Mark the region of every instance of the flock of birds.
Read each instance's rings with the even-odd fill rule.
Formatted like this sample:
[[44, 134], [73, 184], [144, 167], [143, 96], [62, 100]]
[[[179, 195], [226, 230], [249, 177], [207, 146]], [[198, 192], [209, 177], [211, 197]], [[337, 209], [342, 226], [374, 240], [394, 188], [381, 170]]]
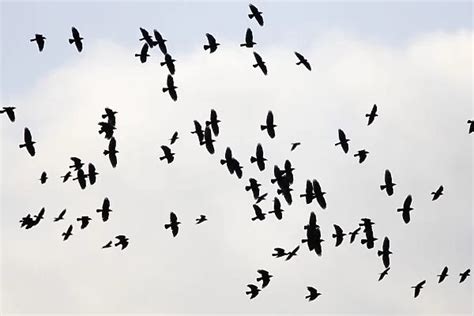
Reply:
[[[276, 185], [276, 195], [273, 199], [273, 209], [265, 213], [259, 205], [269, 194], [260, 192], [261, 185], [256, 178], [249, 178], [245, 190], [251, 192], [255, 201], [253, 205], [254, 215], [252, 221], [264, 221], [268, 214], [273, 214], [278, 220], [282, 220], [284, 211], [279, 196], [281, 196], [289, 207], [293, 203], [292, 187], [294, 180], [293, 173], [294, 169], [290, 160], [286, 160], [283, 167], [274, 166], [271, 184]], [[169, 73], [166, 86], [162, 92], [168, 92], [173, 101], [177, 100], [176, 88], [173, 77], [175, 70], [174, 59], [168, 52], [165, 40], [158, 31], [154, 30], [154, 40], [144, 28], [140, 29], [144, 43], [140, 53], [135, 55], [143, 63], [147, 62], [148, 50], [158, 45], [165, 58], [160, 66], [167, 66]], [[333, 224], [334, 232], [331, 236], [335, 241], [335, 248], [342, 244], [346, 235], [353, 244], [361, 230], [364, 235], [360, 243], [370, 249], [375, 247], [376, 238], [373, 229], [374, 222], [369, 218], [362, 218], [357, 228], [346, 234], [339, 225]], [[209, 119], [203, 124], [195, 120], [193, 133], [197, 136], [198, 144], [205, 147], [210, 154], [215, 154], [214, 144], [220, 129], [218, 116], [216, 110], [211, 110]], [[112, 167], [117, 167], [117, 154], [115, 133], [117, 112], [107, 107], [102, 117], [104, 121], [97, 123], [100, 127], [98, 134], [104, 134], [105, 139], [109, 141], [107, 149], [103, 153], [109, 160]], [[98, 174], [93, 163], [87, 163], [87, 170], [83, 168], [86, 164], [78, 157], [70, 157], [73, 163], [61, 178], [64, 183], [76, 174], [72, 180], [78, 182], [81, 189], [85, 189], [87, 184], [94, 185]], [[315, 213], [311, 211], [308, 224], [304, 226], [305, 238], [300, 241], [318, 256], [322, 256], [322, 233]], [[315, 201], [323, 211], [327, 206], [325, 193], [317, 179], [307, 179], [305, 192], [299, 195], [308, 205]], [[224, 157], [219, 163], [226, 166], [229, 173], [239, 179], [243, 178], [243, 166], [233, 155], [231, 148], [227, 146]], [[261, 283], [261, 287], [255, 284], [248, 284], [247, 294], [253, 300], [269, 283], [272, 276], [267, 270], [259, 269], [256, 281]], [[381, 249], [377, 251], [385, 269], [379, 275], [378, 282], [387, 276], [390, 269], [390, 239], [385, 235]], [[20, 221], [22, 228], [29, 229], [39, 224], [44, 217], [46, 209], [42, 208], [37, 215], [26, 214]], [[250, 163], [263, 172], [267, 167], [263, 148], [261, 144], [257, 144], [255, 156], [250, 157]], [[169, 146], [162, 145], [163, 156], [158, 158], [172, 164], [175, 154], [170, 147], [180, 138], [177, 131], [172, 134]], [[266, 132], [271, 139], [275, 138], [276, 134], [273, 112], [269, 111], [264, 124], [260, 126], [261, 131]], [[412, 210], [412, 196], [408, 195], [397, 212], [401, 212], [404, 223], [410, 223]], [[25, 148], [31, 156], [36, 156], [35, 143], [28, 128], [24, 128], [24, 143], [19, 145], [20, 148]], [[385, 170], [384, 183], [380, 185], [380, 190], [385, 192], [389, 197], [393, 195], [395, 185], [390, 170]], [[301, 245], [297, 245], [293, 250], [287, 251], [282, 248], [274, 248], [273, 258], [283, 258], [287, 261], [297, 255]], [[115, 244], [111, 239], [101, 248], [120, 247], [123, 251], [129, 244], [129, 238], [124, 235], [117, 235]], [[178, 235], [180, 222], [176, 214], [171, 211], [170, 222], [164, 225], [164, 229], [170, 229], [173, 237]], [[338, 141], [334, 146], [339, 146], [346, 155], [349, 151], [349, 140], [343, 130], [338, 129]], [[74, 44], [79, 52], [83, 50], [82, 38], [78, 30], [74, 26], [68, 43]], [[111, 212], [109, 199], [105, 197], [102, 207], [95, 212], [100, 213], [103, 222], [107, 222]], [[264, 25], [263, 14], [251, 3], [249, 19], [255, 19], [260, 26]], [[204, 45], [204, 50], [214, 53], [220, 45], [212, 35], [206, 33], [208, 43]], [[255, 45], [252, 31], [249, 27], [246, 31], [245, 42], [239, 46], [251, 48]], [[259, 54], [254, 52], [256, 63], [252, 67], [259, 67], [266, 76], [267, 70], [265, 63]], [[305, 298], [312, 301], [321, 295], [315, 287], [307, 286], [308, 294]], [[11, 122], [15, 121], [15, 107], [3, 107], [0, 113], [6, 113]], [[39, 52], [43, 50], [46, 37], [37, 33], [32, 40], [38, 44]], [[372, 124], [377, 116], [377, 105], [373, 105], [371, 112], [364, 115], [368, 118], [368, 127]], [[360, 164], [365, 161], [369, 152], [363, 148], [354, 154]], [[76, 219], [80, 224], [81, 231], [87, 227], [92, 218], [85, 215]], [[427, 280], [423, 280], [414, 286], [414, 298], [418, 297]], [[431, 193], [433, 202], [443, 195], [444, 187], [440, 186], [437, 190]], [[310, 63], [300, 54], [295, 52], [299, 63], [311, 70]], [[72, 235], [73, 226], [71, 223], [62, 235], [65, 242]], [[438, 278], [438, 283], [443, 282], [448, 275], [448, 267], [444, 267]], [[459, 274], [461, 284], [470, 274], [470, 268]], [[52, 220], [56, 222], [64, 220], [66, 209]], [[208, 220], [205, 214], [196, 219], [196, 224], [200, 224]], [[41, 185], [48, 181], [47, 173], [43, 172], [40, 178]], [[474, 120], [468, 120], [470, 134], [474, 132]], [[291, 143], [290, 151], [295, 150], [301, 143]]]

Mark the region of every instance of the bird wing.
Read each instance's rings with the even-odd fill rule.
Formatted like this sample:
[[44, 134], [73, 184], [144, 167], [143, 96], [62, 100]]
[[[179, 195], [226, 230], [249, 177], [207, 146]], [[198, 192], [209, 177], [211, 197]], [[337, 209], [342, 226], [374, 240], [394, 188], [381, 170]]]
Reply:
[[386, 170], [385, 173], [385, 183], [387, 184], [392, 183], [392, 178], [391, 174], [389, 170]]
[[208, 40], [210, 46], [215, 46], [216, 42], [215, 38], [213, 37], [214, 36], [208, 33], [206, 33], [206, 36]]
[[174, 86], [174, 81], [173, 77], [169, 74], [167, 78], [167, 85], [169, 88]]
[[14, 122], [15, 120], [15, 114], [13, 109], [11, 107], [10, 109], [6, 111], [8, 118], [9, 116], [10, 121]]
[[256, 152], [256, 157], [261, 158], [263, 158], [263, 148], [261, 144], [260, 143], [257, 145]]
[[103, 202], [102, 209], [105, 210], [109, 210], [110, 204], [110, 202], [108, 198], [106, 197]]
[[161, 148], [163, 151], [165, 155], [166, 156], [167, 156], [171, 155], [171, 151], [169, 147], [162, 145]]
[[338, 131], [339, 139], [341, 143], [346, 142], [346, 136], [344, 132], [340, 129]]
[[147, 55], [148, 53], [148, 45], [149, 44], [145, 43], [144, 44], [142, 47], [141, 52], [141, 56], [143, 57]]
[[405, 211], [405, 209], [402, 213], [402, 217], [405, 223], [409, 223], [410, 221], [410, 213], [409, 211]]
[[297, 52], [294, 52], [296, 56], [299, 60], [300, 61], [302, 62], [305, 58], [304, 57], [304, 56]]
[[32, 139], [31, 133], [28, 128], [25, 128], [24, 131], [24, 137], [25, 143], [29, 143], [33, 140]]
[[280, 200], [276, 197], [275, 196], [274, 203], [274, 210], [280, 210], [281, 208], [281, 204]]
[[412, 196], [410, 195], [408, 195], [404, 202], [404, 207], [405, 209], [409, 209], [411, 206], [412, 200]]
[[74, 40], [75, 39], [80, 37], [78, 30], [74, 27], [72, 27], [72, 32]]
[[177, 217], [175, 213], [173, 212], [171, 212], [170, 215], [170, 222], [172, 223], [176, 223], [177, 221]]
[[246, 43], [252, 43], [253, 41], [253, 34], [251, 29], [249, 27], [246, 32], [246, 36], [245, 37]]
[[[273, 126], [274, 124], [274, 119], [272, 111], [270, 110], [267, 115], [267, 117], [266, 121], [267, 127]], [[257, 55], [258, 57], [258, 54]], [[261, 61], [261, 58], [260, 59]]]
[[254, 204], [253, 203], [253, 207], [256, 215], [258, 216], [263, 215], [263, 211], [262, 210], [258, 205]]

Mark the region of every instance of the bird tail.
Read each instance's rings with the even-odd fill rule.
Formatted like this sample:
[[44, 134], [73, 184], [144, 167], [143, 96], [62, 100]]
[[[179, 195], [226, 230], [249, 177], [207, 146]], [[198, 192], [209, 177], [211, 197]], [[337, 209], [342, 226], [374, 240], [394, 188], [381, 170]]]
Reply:
[[336, 146], [341, 145], [341, 142], [339, 142], [334, 145]]
[[365, 114], [365, 117], [370, 117], [370, 114]]
[[164, 225], [165, 229], [167, 229], [171, 227], [171, 224], [166, 224]]
[[[261, 125], [260, 127], [262, 131], [268, 128], [267, 127], [266, 125], [265, 125]], [[256, 67], [255, 65], [254, 67]]]
[[19, 145], [19, 149], [20, 148], [26, 147], [26, 144], [23, 144]]
[[160, 62], [160, 65], [163, 66], [167, 63], [165, 62]]
[[163, 156], [158, 158], [161, 160], [163, 160], [167, 157]]
[[30, 42], [32, 42], [36, 41], [36, 39], [30, 39]]
[[252, 188], [249, 186], [245, 186], [245, 190], [248, 191]]
[[295, 64], [298, 65], [303, 64], [301, 63], [303, 62], [299, 61]]
[[271, 179], [271, 182], [272, 184], [276, 182], [278, 180], [274, 179]]
[[244, 44], [240, 44], [240, 47], [245, 47], [246, 46], [245, 42]]
[[69, 43], [71, 44], [74, 43], [74, 39], [69, 39]]
[[207, 50], [211, 47], [209, 45], [205, 45], [203, 46], [204, 50]]
[[163, 93], [164, 92], [166, 92], [170, 89], [166, 88], [162, 88]]
[[383, 190], [385, 190], [387, 186], [385, 185], [380, 185], [380, 189]]
[[135, 54], [135, 57], [140, 57], [142, 55], [138, 54]]
[[361, 242], [362, 244], [366, 244], [367, 243], [367, 239], [362, 239]]
[[258, 66], [258, 64], [253, 64], [252, 66], [255, 68], [259, 67]]
[[253, 163], [257, 161], [257, 159], [256, 158], [252, 156], [251, 158], [250, 156], [250, 162]]
[[253, 14], [248, 14], [248, 16], [251, 20], [254, 16]]
[[377, 253], [378, 256], [382, 256], [383, 252], [379, 250]]
[[227, 164], [226, 163], [226, 161], [222, 159], [220, 161], [221, 165]]
[[109, 153], [109, 151], [108, 150], [104, 150], [103, 153], [104, 155], [108, 155]]

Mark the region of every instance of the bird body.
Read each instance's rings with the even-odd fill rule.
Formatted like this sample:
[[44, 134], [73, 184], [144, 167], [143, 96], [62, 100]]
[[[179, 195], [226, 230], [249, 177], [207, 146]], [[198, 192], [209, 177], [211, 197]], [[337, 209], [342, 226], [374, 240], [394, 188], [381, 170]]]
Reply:
[[121, 250], [124, 250], [129, 244], [129, 238], [124, 235], [119, 235], [115, 237], [118, 241], [116, 242], [114, 246], [117, 247], [117, 246], [121, 246]]
[[64, 219], [64, 216], [66, 212], [66, 209], [65, 209], [58, 215], [59, 216], [54, 218], [54, 222], [56, 222]]
[[459, 274], [461, 278], [460, 279], [459, 283], [461, 283], [465, 281], [467, 277], [471, 276], [470, 275], [470, 271], [472, 270], [468, 269], [467, 270]]
[[355, 155], [354, 153], [354, 157], [358, 157], [359, 159], [359, 163], [361, 163], [365, 161], [367, 157], [367, 155], [369, 152], [364, 149], [363, 150], [359, 150]]
[[207, 221], [207, 219], [205, 215], [199, 215], [201, 216], [197, 219], [196, 220], [196, 224], [200, 224], [204, 222], [205, 221]]
[[389, 270], [390, 270], [390, 267], [388, 267], [381, 273], [380, 274], [378, 281], [380, 281], [387, 275]]
[[173, 134], [171, 139], [169, 139], [170, 141], [170, 145], [174, 144], [179, 138], [178, 136], [178, 132], [177, 131], [173, 133], [175, 134]]
[[449, 267], [445, 266], [440, 275], [436, 275], [439, 277], [438, 282], [439, 283], [443, 282], [444, 280], [448, 275], [448, 268]]
[[247, 286], [250, 290], [245, 293], [248, 295], [250, 295], [250, 299], [252, 299], [256, 297], [260, 291], [260, 290], [257, 286], [252, 284], [248, 284]]
[[443, 188], [442, 184], [435, 192], [431, 192], [431, 193], [433, 196], [432, 201], [434, 201], [438, 199], [441, 195], [443, 195], [444, 186]]
[[0, 114], [5, 113], [6, 113], [10, 121], [13, 122], [15, 121], [15, 114], [14, 110], [17, 109], [14, 107], [3, 107], [1, 111], [0, 109]]
[[336, 239], [336, 242], [335, 247], [338, 247], [343, 241], [344, 236], [346, 236], [346, 235], [343, 231], [341, 227], [335, 224], [334, 223], [335, 234], [332, 235], [332, 237]]
[[383, 263], [386, 269], [387, 268], [390, 266], [390, 258], [389, 256], [393, 253], [389, 250], [390, 246], [390, 242], [387, 236], [386, 238], [385, 236], [383, 244], [382, 249], [377, 252], [378, 256], [382, 256]]
[[252, 48], [256, 43], [253, 40], [253, 34], [251, 29], [249, 27], [246, 32], [245, 41], [246, 42], [239, 45], [242, 47]]
[[101, 209], [97, 209], [96, 212], [101, 214], [103, 222], [105, 222], [109, 219], [109, 215], [112, 211], [110, 208], [110, 202], [108, 198], [106, 197], [103, 202], [102, 207]]
[[253, 206], [255, 214], [255, 217], [252, 218], [252, 221], [258, 220], [263, 221], [265, 218], [265, 213], [263, 213], [262, 209], [256, 204], [253, 205]]
[[117, 158], [116, 154], [119, 153], [116, 149], [116, 142], [115, 138], [112, 137], [109, 142], [108, 149], [109, 150], [104, 150], [103, 154], [109, 157], [109, 160], [113, 168], [115, 168], [117, 164]]
[[273, 210], [268, 212], [269, 214], [272, 213], [277, 217], [277, 219], [281, 220], [282, 218], [282, 214], [284, 211], [281, 207], [281, 203], [277, 197], [275, 197], [274, 200], [273, 206]]
[[261, 275], [256, 279], [257, 283], [258, 281], [262, 281], [262, 289], [266, 287], [269, 283], [271, 278], [273, 277], [268, 271], [261, 269], [256, 271]]
[[63, 239], [63, 241], [66, 241], [69, 237], [73, 235], [72, 233], [73, 227], [74, 226], [70, 225], [67, 230], [67, 231], [62, 233]]

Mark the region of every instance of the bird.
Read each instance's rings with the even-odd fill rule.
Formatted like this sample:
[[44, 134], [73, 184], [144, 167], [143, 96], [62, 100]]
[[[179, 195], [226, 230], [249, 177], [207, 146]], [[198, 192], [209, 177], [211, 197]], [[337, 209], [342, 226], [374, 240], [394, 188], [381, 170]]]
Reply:
[[164, 62], [160, 62], [161, 67], [162, 66], [166, 65], [171, 75], [174, 75], [175, 73], [175, 67], [174, 62], [176, 61], [171, 55], [167, 53], [164, 57], [165, 58]]
[[168, 73], [167, 82], [167, 87], [162, 88], [163, 93], [168, 92], [173, 101], [177, 101], [177, 95], [176, 91], [177, 87], [174, 85], [174, 81], [172, 76], [169, 74]]
[[309, 293], [305, 298], [309, 300], [307, 301], [311, 301], [315, 300], [318, 296], [323, 295], [317, 291], [317, 289], [313, 288], [315, 287], [307, 286], [307, 291], [308, 289]]
[[262, 58], [258, 53], [255, 52], [253, 53], [256, 61], [256, 64], [251, 65], [255, 68], [259, 67], [265, 76], [266, 74], [267, 76], [267, 68], [265, 63]]
[[175, 236], [177, 235], [179, 230], [179, 224], [180, 226], [181, 222], [179, 222], [175, 213], [171, 212], [170, 215], [170, 223], [164, 225], [165, 229], [167, 229], [171, 228], [172, 233], [173, 237], [177, 237]]
[[64, 183], [70, 178], [72, 174], [71, 171], [69, 171], [64, 175], [60, 177], [63, 179], [63, 183]]
[[273, 276], [268, 271], [261, 269], [256, 271], [260, 274], [260, 277], [257, 277], [256, 281], [262, 281], [262, 289], [266, 287], [269, 284], [270, 280]]
[[35, 156], [36, 151], [34, 145], [36, 142], [32, 140], [32, 136], [31, 133], [28, 128], [25, 128], [24, 131], [24, 144], [20, 144], [19, 147], [20, 148], [26, 148], [28, 152], [31, 156]]
[[390, 265], [390, 258], [389, 256], [393, 253], [389, 250], [390, 246], [390, 242], [388, 238], [389, 237], [385, 237], [383, 242], [382, 249], [377, 252], [378, 256], [382, 256], [382, 260], [385, 267], [386, 268], [388, 268]]
[[299, 244], [298, 246], [288, 253], [285, 255], [287, 255], [287, 259], [286, 257], [285, 261], [289, 261], [292, 257], [296, 256], [298, 251], [300, 247]]
[[306, 204], [310, 204], [315, 197], [314, 195], [313, 186], [311, 180], [307, 180], [306, 183], [306, 187], [305, 192], [304, 194], [300, 194], [300, 197], [304, 197], [306, 202]]
[[393, 189], [396, 184], [394, 183], [393, 182], [391, 173], [389, 170], [385, 170], [385, 184], [381, 185], [380, 188], [383, 192], [385, 189], [388, 195], [389, 196], [393, 195], [394, 192]]
[[210, 130], [209, 126], [206, 126], [204, 133], [204, 143], [206, 147], [206, 148], [210, 154], [214, 154], [215, 150], [213, 144], [216, 141], [212, 139], [211, 128]]
[[74, 177], [73, 180], [77, 180], [82, 190], [84, 190], [85, 189], [87, 184], [86, 181], [87, 176], [82, 169], [80, 169], [77, 171], [77, 175], [75, 179]]
[[312, 184], [313, 184], [313, 188], [314, 196], [322, 209], [326, 209], [327, 205], [324, 196], [326, 193], [327, 192], [323, 192], [319, 183], [317, 180], [313, 179]]
[[468, 120], [467, 122], [469, 125], [469, 134], [470, 134], [474, 132], [474, 120]]
[[203, 46], [204, 50], [209, 50], [209, 53], [212, 53], [216, 51], [218, 46], [221, 44], [219, 43], [217, 43], [216, 40], [212, 34], [206, 33], [207, 41], [208, 39], [208, 44]]
[[293, 172], [295, 169], [293, 168], [290, 160], [286, 160], [284, 166], [284, 172], [285, 178], [288, 182], [289, 184], [293, 184], [294, 178]]
[[448, 268], [449, 267], [445, 266], [442, 271], [440, 275], [436, 275], [439, 277], [438, 282], [439, 283], [443, 282], [444, 280], [448, 275]]
[[94, 185], [96, 181], [96, 177], [99, 173], [96, 172], [96, 168], [95, 167], [92, 163], [89, 163], [88, 166], [88, 173], [87, 175], [89, 179], [89, 183], [92, 185]]
[[246, 32], [245, 39], [245, 43], [240, 44], [240, 47], [244, 47], [251, 48], [256, 44], [253, 40], [253, 34], [251, 29], [249, 27]]
[[40, 179], [39, 179], [41, 184], [45, 184], [47, 180], [48, 179], [47, 174], [46, 172], [42, 172]]
[[302, 144], [299, 142], [294, 142], [296, 143], [291, 143], [291, 147], [290, 151], [293, 151], [300, 145]]
[[287, 255], [287, 254], [284, 249], [280, 248], [274, 248], [275, 253], [272, 254], [273, 257], [279, 258]]
[[21, 223], [21, 228], [25, 227], [25, 229], [29, 229], [35, 226], [34, 220], [33, 219], [29, 213], [27, 216], [23, 217], [22, 218], [19, 222]]
[[247, 286], [250, 290], [246, 292], [245, 291], [246, 295], [250, 295], [250, 299], [252, 299], [256, 297], [260, 291], [260, 290], [257, 286], [252, 284], [248, 284]]
[[470, 271], [472, 270], [468, 269], [467, 270], [459, 274], [461, 278], [460, 279], [459, 283], [461, 283], [465, 281], [467, 277], [471, 276], [470, 275]]
[[233, 157], [232, 152], [230, 147], [227, 147], [225, 153], [225, 159], [221, 159], [220, 161], [221, 165], [226, 165], [228, 169], [228, 170], [232, 175], [236, 170], [234, 169], [233, 162]]
[[160, 160], [162, 160], [166, 159], [168, 163], [169, 164], [174, 161], [174, 157], [175, 153], [172, 153], [170, 148], [168, 146], [162, 145], [161, 148], [164, 153], [164, 156], [159, 157]]
[[101, 209], [97, 209], [96, 211], [97, 213], [101, 213], [101, 215], [103, 222], [105, 222], [109, 219], [109, 215], [112, 211], [110, 208], [110, 202], [108, 198], [106, 197], [103, 202], [102, 207]]
[[5, 113], [6, 113], [10, 121], [13, 122], [15, 121], [15, 114], [14, 110], [17, 109], [14, 107], [3, 107], [1, 111], [0, 109], [0, 114]]
[[381, 272], [378, 280], [379, 281], [381, 281], [387, 274], [388, 276], [388, 272], [390, 269], [390, 267], [387, 267], [383, 272], [382, 270], [382, 274]]
[[67, 231], [62, 233], [63, 239], [63, 241], [65, 241], [72, 235], [73, 225], [70, 225], [67, 230]]
[[205, 221], [207, 221], [207, 219], [205, 215], [200, 215], [200, 217], [196, 219], [196, 224], [200, 224], [204, 222]]
[[83, 38], [80, 35], [78, 30], [74, 27], [72, 27], [72, 39], [68, 39], [70, 44], [74, 43], [79, 53], [80, 52], [81, 52], [83, 48], [83, 46], [82, 42]]
[[295, 64], [298, 65], [303, 64], [310, 72], [311, 70], [311, 66], [307, 59], [304, 56], [297, 52], [294, 52], [297, 58], [298, 58], [298, 62]]
[[53, 221], [56, 222], [64, 219], [64, 216], [66, 212], [66, 209], [65, 209], [56, 217], [55, 217]]
[[258, 23], [261, 26], [265, 25], [264, 24], [262, 13], [264, 12], [259, 11], [254, 5], [250, 4], [249, 3], [249, 6], [251, 13], [247, 15], [250, 19], [255, 18], [255, 19]]
[[33, 224], [34, 226], [39, 224], [39, 223], [44, 217], [45, 212], [45, 208], [43, 207], [35, 217], [33, 220]]
[[432, 201], [434, 201], [438, 199], [441, 195], [443, 195], [444, 186], [443, 188], [442, 184], [435, 192], [431, 192], [431, 193], [433, 196]]
[[354, 157], [358, 157], [359, 159], [359, 163], [361, 163], [365, 161], [367, 157], [367, 155], [369, 152], [364, 149], [363, 150], [359, 150], [355, 155], [354, 153]]
[[358, 228], [351, 232], [349, 234], [351, 238], [350, 239], [350, 243], [353, 243], [361, 228], [359, 226]]
[[103, 250], [105, 248], [110, 248], [112, 245], [112, 241], [109, 241], [106, 245], [102, 246]]
[[266, 125], [261, 125], [260, 127], [262, 131], [266, 129], [268, 134], [272, 140], [275, 136], [275, 127], [277, 127], [278, 126], [274, 124], [274, 119], [272, 111], [268, 111], [268, 113], [266, 119]]
[[260, 171], [263, 171], [265, 168], [265, 161], [267, 161], [267, 160], [264, 156], [262, 145], [259, 143], [256, 148], [256, 153], [255, 157], [250, 157], [250, 162], [253, 163], [257, 163], [257, 165]]
[[109, 140], [113, 137], [114, 131], [116, 128], [115, 126], [108, 122], [99, 122], [98, 124], [100, 127], [99, 134], [105, 133], [105, 138]]
[[335, 229], [335, 234], [332, 235], [332, 237], [336, 239], [336, 242], [335, 247], [339, 246], [343, 241], [343, 237], [347, 235], [343, 232], [343, 231], [341, 227], [335, 224], [333, 225]]
[[105, 114], [102, 115], [102, 118], [107, 118], [108, 122], [106, 122], [112, 126], [115, 126], [116, 124], [116, 117], [115, 115], [119, 112], [113, 111], [113, 110], [109, 108], [105, 108]]
[[247, 186], [245, 186], [245, 190], [248, 191], [250, 191], [251, 189], [254, 199], [258, 199], [260, 193], [260, 189], [258, 188], [262, 185], [258, 183], [256, 179], [252, 178], [249, 178], [249, 183], [251, 183]]
[[178, 136], [178, 132], [177, 131], [173, 133], [175, 134], [173, 134], [171, 139], [169, 139], [170, 141], [170, 145], [174, 144], [179, 138]]
[[30, 39], [30, 42], [34, 42], [36, 41], [39, 51], [42, 52], [44, 47], [46, 37], [43, 36], [45, 35], [39, 34], [35, 34], [35, 37], [32, 39]]
[[73, 161], [73, 165], [69, 166], [69, 168], [74, 170], [76, 171], [80, 169], [84, 166], [84, 164], [80, 158], [74, 157], [70, 157], [70, 161], [71, 160]]
[[349, 144], [347, 143], [351, 140], [349, 139], [347, 139], [345, 134], [340, 128], [338, 131], [339, 138], [339, 142], [335, 144], [336, 146], [340, 145], [345, 153], [347, 153], [349, 149]]
[[210, 118], [210, 120], [205, 122], [206, 124], [206, 126], [211, 126], [214, 136], [216, 136], [216, 138], [219, 134], [219, 126], [218, 124], [222, 121], [218, 120], [216, 111], [213, 109], [211, 109]]
[[250, 220], [254, 221], [258, 219], [258, 220], [263, 221], [265, 218], [265, 213], [263, 213], [262, 209], [256, 204], [253, 205], [253, 206], [255, 214], [255, 217], [254, 217]]
[[121, 250], [124, 250], [129, 244], [129, 238], [124, 235], [117, 235], [115, 238], [119, 241], [117, 241], [114, 246], [116, 247], [120, 245], [121, 246]]
[[408, 224], [410, 221], [410, 211], [414, 210], [413, 209], [411, 206], [412, 200], [412, 196], [410, 195], [408, 195], [405, 200], [402, 208], [397, 209], [397, 212], [402, 212], [402, 217], [405, 223]]
[[116, 154], [119, 153], [116, 149], [116, 142], [115, 138], [112, 137], [109, 142], [108, 149], [109, 150], [104, 150], [103, 154], [109, 157], [109, 160], [113, 168], [115, 168], [117, 164], [117, 158]]
[[194, 131], [191, 131], [192, 134], [196, 134], [198, 137], [199, 143], [200, 145], [204, 145], [204, 132], [203, 132], [201, 124], [198, 121], [194, 120]]
[[167, 49], [166, 44], [165, 44], [167, 40], [163, 38], [161, 34], [155, 29], [154, 32], [155, 41], [154, 44], [158, 46], [163, 54], [165, 54], [167, 53]]
[[145, 63], [147, 61], [147, 57], [151, 56], [148, 53], [149, 45], [146, 43], [144, 43], [141, 50], [139, 54], [135, 54], [135, 57], [139, 57], [141, 63]]
[[281, 203], [277, 197], [275, 197], [274, 200], [273, 206], [273, 210], [268, 212], [269, 214], [271, 213], [275, 214], [276, 218], [279, 220], [283, 219], [282, 218], [282, 214], [284, 211], [281, 207]]
[[375, 118], [376, 117], [378, 116], [377, 111], [377, 106], [375, 103], [372, 108], [370, 113], [369, 114], [365, 114], [365, 117], [368, 117], [368, 126], [372, 124]]
[[411, 287], [415, 289], [414, 294], [414, 298], [418, 297], [418, 294], [419, 296], [421, 290], [425, 284], [426, 282], [426, 280], [424, 280], [422, 281], [415, 286], [413, 286]]
[[87, 227], [91, 219], [89, 216], [83, 216], [76, 219], [76, 220], [80, 222], [81, 222], [81, 224], [80, 228], [83, 229]]
[[155, 43], [150, 35], [148, 31], [141, 27], [139, 28], [142, 35], [142, 38], [138, 39], [141, 41], [145, 40], [145, 44], [151, 48], [153, 48], [155, 45]]
[[267, 195], [269, 194], [267, 193], [260, 195], [256, 200], [255, 204], [256, 203], [257, 204], [266, 199]]

